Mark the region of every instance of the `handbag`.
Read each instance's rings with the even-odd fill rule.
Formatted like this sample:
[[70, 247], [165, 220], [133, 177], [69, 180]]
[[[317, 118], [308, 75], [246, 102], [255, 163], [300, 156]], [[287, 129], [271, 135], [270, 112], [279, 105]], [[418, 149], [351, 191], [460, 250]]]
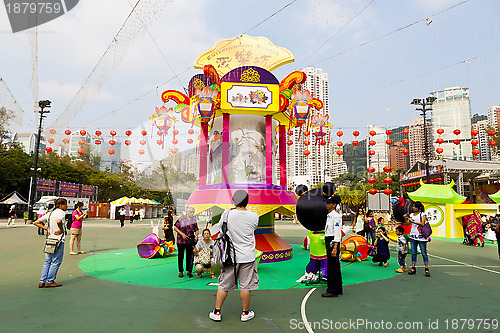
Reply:
[[62, 239], [59, 238], [58, 235], [51, 235], [47, 237], [44, 244], [43, 252], [49, 254], [54, 254], [57, 250], [61, 244], [62, 240]]
[[375, 246], [371, 245], [369, 245], [369, 250], [368, 248], [367, 254], [368, 256], [372, 256], [372, 257], [376, 256], [376, 250]]
[[432, 233], [432, 229], [429, 223], [427, 222], [423, 225], [425, 226], [420, 227], [420, 232], [423, 238], [427, 239]]

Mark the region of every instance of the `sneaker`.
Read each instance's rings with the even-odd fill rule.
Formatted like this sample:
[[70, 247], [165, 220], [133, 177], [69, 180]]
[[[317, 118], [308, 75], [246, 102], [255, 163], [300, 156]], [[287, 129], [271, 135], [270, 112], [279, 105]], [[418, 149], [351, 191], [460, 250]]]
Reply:
[[254, 319], [254, 313], [253, 311], [249, 311], [248, 314], [246, 314], [243, 312], [242, 311], [241, 317], [241, 321], [244, 322], [251, 320], [253, 317]]
[[402, 273], [405, 271], [400, 268], [398, 269], [397, 269], [394, 271], [398, 273]]
[[209, 313], [209, 318], [213, 320], [213, 321], [220, 322], [221, 320], [221, 314], [220, 312], [216, 314], [215, 311], [216, 310], [214, 310]]

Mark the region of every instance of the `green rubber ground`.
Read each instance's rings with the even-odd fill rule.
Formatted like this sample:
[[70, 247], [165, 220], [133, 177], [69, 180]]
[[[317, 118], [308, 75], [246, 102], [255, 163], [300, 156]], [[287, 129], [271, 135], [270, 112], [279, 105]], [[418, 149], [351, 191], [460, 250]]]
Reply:
[[[86, 258], [79, 263], [79, 268], [85, 273], [102, 279], [119, 282], [154, 287], [202, 290], [217, 290], [217, 286], [209, 284], [214, 282], [218, 280], [212, 280], [208, 274], [204, 274], [201, 279], [195, 278], [178, 278], [177, 256], [175, 251], [170, 257], [153, 259], [144, 259], [139, 256], [136, 248], [123, 249], [102, 253]], [[309, 261], [309, 252], [299, 245], [293, 245], [293, 256], [291, 260], [281, 262], [260, 264], [258, 269], [259, 275], [259, 290], [276, 290], [306, 288], [311, 288], [303, 283], [297, 283], [296, 280], [302, 276]], [[380, 267], [369, 260], [361, 262], [349, 263], [342, 262], [342, 272], [344, 276], [343, 285], [348, 285], [386, 279], [396, 275], [393, 268], [396, 264], [396, 259], [389, 260], [393, 265], [386, 268]]]

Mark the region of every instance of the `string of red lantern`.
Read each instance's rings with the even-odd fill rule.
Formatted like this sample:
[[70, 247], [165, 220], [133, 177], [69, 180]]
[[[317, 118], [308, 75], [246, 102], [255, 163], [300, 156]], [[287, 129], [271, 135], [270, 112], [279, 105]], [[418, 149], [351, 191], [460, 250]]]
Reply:
[[[402, 141], [403, 145], [407, 146], [409, 143], [409, 139], [405, 137]], [[408, 155], [409, 153], [409, 149], [406, 147], [402, 149], [402, 153], [405, 155]], [[406, 128], [404, 130], [403, 128], [403, 133], [406, 137], [409, 133], [409, 129], [407, 128]]]
[[440, 145], [438, 146], [440, 147], [436, 148], [436, 153], [440, 155], [441, 154], [442, 154], [444, 150], [441, 147], [441, 143], [442, 145], [444, 141], [441, 136], [444, 132], [444, 129], [440, 128], [438, 129], [437, 130], [437, 134], [440, 136], [436, 139], [436, 143]]

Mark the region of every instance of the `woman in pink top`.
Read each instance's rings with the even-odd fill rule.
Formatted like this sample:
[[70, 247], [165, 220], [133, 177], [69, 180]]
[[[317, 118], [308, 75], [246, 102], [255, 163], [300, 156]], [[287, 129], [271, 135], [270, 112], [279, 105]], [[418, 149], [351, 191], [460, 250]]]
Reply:
[[[82, 212], [83, 202], [78, 202], [75, 206], [75, 210], [73, 211], [72, 218], [72, 222], [70, 232], [71, 230], [70, 249], [70, 254], [73, 255], [81, 254], [85, 254], [86, 252], [81, 250], [82, 223], [83, 219], [87, 217], [87, 213]], [[76, 237], [76, 243], [78, 252], [74, 252], [73, 247], [75, 239]]]

